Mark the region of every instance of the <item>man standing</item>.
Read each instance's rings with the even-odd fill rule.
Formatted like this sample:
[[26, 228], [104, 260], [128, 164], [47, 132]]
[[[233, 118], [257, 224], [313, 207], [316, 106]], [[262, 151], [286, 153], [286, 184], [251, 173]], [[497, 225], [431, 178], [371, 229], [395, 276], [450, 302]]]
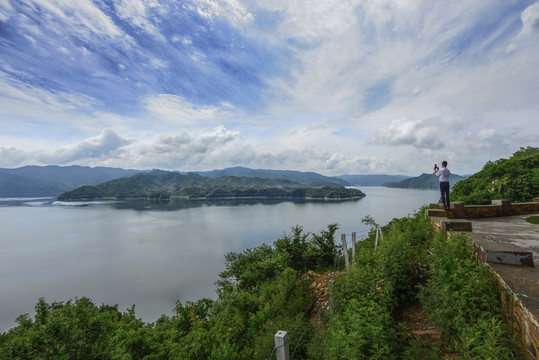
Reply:
[[444, 160], [442, 163], [442, 169], [439, 169], [435, 164], [434, 174], [439, 177], [440, 190], [442, 203], [447, 211], [450, 206], [449, 194], [450, 186], [449, 180], [450, 172], [447, 168], [447, 161]]

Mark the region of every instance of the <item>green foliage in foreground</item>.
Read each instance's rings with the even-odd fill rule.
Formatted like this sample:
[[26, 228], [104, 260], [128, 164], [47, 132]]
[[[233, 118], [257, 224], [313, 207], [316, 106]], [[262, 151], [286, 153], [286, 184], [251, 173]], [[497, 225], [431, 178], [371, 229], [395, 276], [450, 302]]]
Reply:
[[271, 354], [274, 344], [274, 333], [281, 329], [287, 329], [290, 340], [307, 339], [294, 347], [296, 358], [305, 358], [308, 342], [314, 332], [314, 328], [308, 321], [315, 300], [305, 273], [308, 269], [327, 270], [341, 267], [340, 248], [335, 245], [334, 236], [338, 226], [334, 224], [318, 234], [305, 234], [300, 227], [293, 228], [291, 234], [285, 234], [271, 246], [264, 245], [239, 253], [227, 254], [225, 269], [218, 284], [218, 300], [201, 299], [195, 302], [177, 303], [174, 316], [164, 316], [153, 323], [146, 323], [136, 318], [134, 308], [120, 313], [116, 306], [96, 305], [86, 298], [60, 303], [49, 304], [42, 299], [36, 304], [36, 316], [21, 315], [17, 320], [18, 325], [0, 336], [0, 359], [246, 359], [265, 359]]
[[[319, 234], [306, 234], [299, 226], [273, 243], [226, 256], [225, 270], [220, 274], [217, 300], [202, 299], [195, 302], [177, 303], [174, 316], [163, 316], [153, 323], [146, 323], [136, 318], [134, 308], [122, 313], [114, 306], [96, 305], [86, 298], [60, 303], [47, 304], [42, 298], [37, 304], [34, 319], [24, 314], [17, 319], [18, 326], [0, 336], [0, 359], [271, 359], [275, 331], [287, 330], [293, 359], [393, 359], [440, 358], [447, 354], [454, 359], [519, 358], [520, 354], [513, 349], [513, 338], [501, 320], [500, 305], [493, 275], [475, 261], [466, 238], [460, 235], [449, 239], [444, 234], [434, 235], [423, 211], [411, 217], [393, 220], [383, 231], [384, 239], [375, 249], [375, 223], [369, 217], [363, 221], [374, 226], [366, 239], [357, 245], [355, 265], [334, 279], [329, 311], [316, 307], [306, 271], [342, 270], [341, 249], [333, 243], [337, 225], [333, 224]], [[418, 300], [418, 291], [422, 303], [439, 329], [443, 331], [446, 341], [426, 354], [419, 341], [410, 339], [398, 323], [404, 306]], [[418, 269], [428, 269], [429, 281], [424, 281]], [[310, 322], [311, 318], [320, 319], [320, 323]]]
[[498, 289], [496, 285], [497, 281], [486, 267], [479, 265], [469, 244], [469, 239], [462, 235], [453, 236], [448, 239], [444, 233], [438, 233], [432, 243], [432, 254], [429, 258], [430, 272], [431, 277], [423, 288], [420, 296], [423, 307], [430, 315], [432, 319], [447, 338], [447, 350], [460, 359], [506, 359], [521, 356], [514, 348], [517, 341], [515, 336], [511, 336], [502, 320]]
[[487, 162], [481, 171], [458, 183], [452, 190], [451, 197], [452, 201], [463, 201], [467, 204], [490, 204], [493, 199], [508, 199], [517, 202], [522, 202], [531, 201], [532, 198], [539, 196], [539, 148], [528, 147], [521, 149], [513, 154], [511, 158]]
[[406, 359], [411, 346], [395, 320], [399, 314], [402, 306], [414, 300], [416, 289], [419, 279], [414, 265], [423, 261], [425, 245], [429, 239], [432, 231], [424, 216], [417, 216], [413, 218], [394, 219], [384, 230], [384, 240], [374, 249], [375, 235], [372, 230], [368, 239], [360, 243], [356, 251], [356, 264], [345, 273], [335, 279], [333, 301], [333, 313], [326, 328], [320, 335], [319, 345], [313, 345], [313, 359]]

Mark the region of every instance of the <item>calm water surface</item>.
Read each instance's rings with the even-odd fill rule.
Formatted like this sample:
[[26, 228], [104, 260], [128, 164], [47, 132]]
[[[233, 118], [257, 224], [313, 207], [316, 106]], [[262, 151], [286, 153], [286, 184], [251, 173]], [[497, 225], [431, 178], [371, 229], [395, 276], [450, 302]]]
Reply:
[[306, 232], [319, 232], [332, 222], [340, 225], [336, 238], [340, 241], [340, 234], [356, 231], [360, 237], [367, 229], [360, 219], [369, 214], [382, 226], [394, 218], [411, 214], [425, 204], [438, 201], [439, 193], [435, 190], [413, 190], [376, 187], [360, 187], [368, 195], [360, 200], [340, 203], [248, 202], [195, 203], [181, 202], [173, 203], [117, 202], [61, 204], [45, 198], [31, 199], [0, 199], [0, 332], [4, 332], [15, 325], [16, 316], [25, 313], [33, 314], [33, 308], [39, 297], [44, 297], [47, 302], [60, 301], [86, 296], [98, 304], [118, 304], [121, 311], [135, 304], [136, 315], [146, 321], [154, 321], [162, 314], [171, 315], [175, 301], [197, 300], [204, 297], [215, 298], [215, 283], [220, 272], [224, 270], [224, 255], [231, 251], [239, 251], [265, 243], [270, 244], [293, 226], [300, 225]]

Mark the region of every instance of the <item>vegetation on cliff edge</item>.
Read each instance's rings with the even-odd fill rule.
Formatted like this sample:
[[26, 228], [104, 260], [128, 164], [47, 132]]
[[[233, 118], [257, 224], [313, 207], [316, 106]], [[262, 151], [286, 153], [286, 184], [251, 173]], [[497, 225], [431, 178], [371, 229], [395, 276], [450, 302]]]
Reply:
[[482, 170], [467, 179], [460, 182], [453, 188], [451, 195], [451, 201], [462, 201], [468, 204], [490, 204], [493, 199], [507, 199], [516, 202], [522, 202], [529, 201], [534, 197], [539, 197], [539, 148], [530, 147], [522, 148], [507, 159], [499, 159], [495, 161], [490, 161], [485, 164]]

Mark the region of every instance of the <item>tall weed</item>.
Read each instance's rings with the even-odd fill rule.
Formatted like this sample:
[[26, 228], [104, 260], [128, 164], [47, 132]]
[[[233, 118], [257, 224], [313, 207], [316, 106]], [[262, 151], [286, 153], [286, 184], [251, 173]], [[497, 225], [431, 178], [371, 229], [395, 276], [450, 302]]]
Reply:
[[499, 290], [496, 285], [496, 280], [486, 267], [479, 265], [469, 245], [470, 240], [465, 235], [456, 235], [448, 238], [445, 233], [440, 232], [434, 237], [431, 248], [432, 254], [429, 261], [430, 271], [430, 278], [421, 290], [420, 297], [423, 307], [437, 326], [443, 333], [447, 340], [448, 349], [459, 358], [466, 359], [488, 359], [511, 358], [519, 355], [514, 347], [515, 339], [511, 334], [502, 320], [502, 310], [499, 298]]

